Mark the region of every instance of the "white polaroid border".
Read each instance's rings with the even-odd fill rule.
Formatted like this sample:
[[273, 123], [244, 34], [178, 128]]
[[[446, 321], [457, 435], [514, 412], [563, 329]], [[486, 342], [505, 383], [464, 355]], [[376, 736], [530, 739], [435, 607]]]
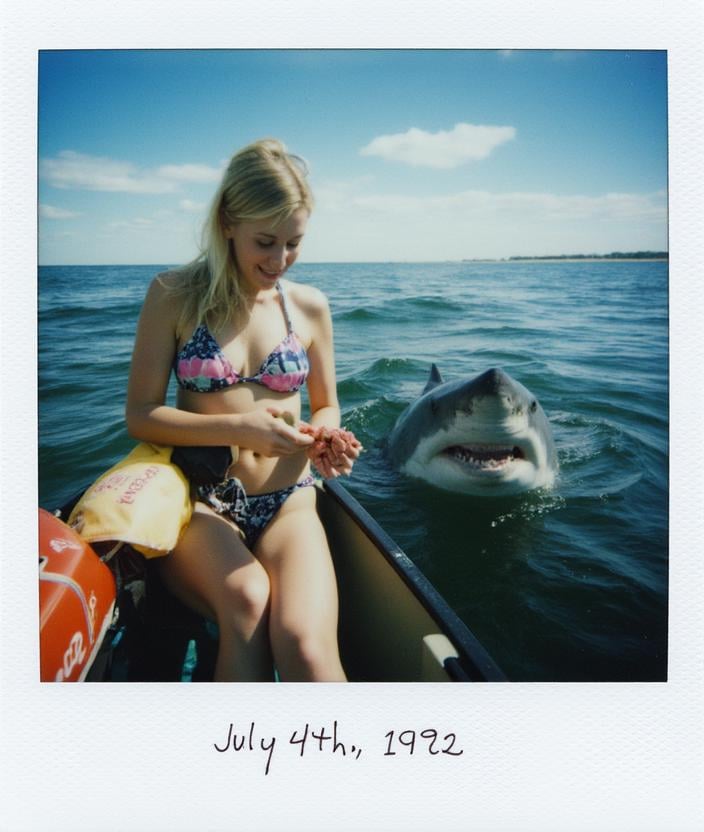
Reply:
[[[702, 700], [703, 679], [702, 482], [699, 466], [704, 355], [697, 325], [702, 323], [701, 240], [702, 5], [698, 0], [591, 0], [587, 3], [414, 0], [206, 2], [150, 2], [90, 0], [70, 4], [8, 0], [2, 42], [2, 359], [2, 559], [0, 563], [0, 745], [0, 828], [15, 830], [308, 830], [556, 830], [692, 830], [704, 827]], [[667, 684], [350, 685], [51, 685], [38, 683], [36, 561], [36, 154], [37, 58], [40, 48], [290, 48], [294, 47], [667, 49], [669, 70], [671, 355], [670, 656]], [[388, 731], [431, 729], [455, 734], [463, 755], [385, 755]], [[305, 726], [334, 730], [345, 750], [299, 753], [287, 739]], [[219, 753], [231, 723], [247, 742], [242, 752]], [[272, 737], [276, 743], [265, 773]]]

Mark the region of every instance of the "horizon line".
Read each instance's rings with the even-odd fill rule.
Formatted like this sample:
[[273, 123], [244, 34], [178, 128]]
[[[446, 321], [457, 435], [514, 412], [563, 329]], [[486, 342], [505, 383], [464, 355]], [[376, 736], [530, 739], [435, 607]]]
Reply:
[[[642, 250], [634, 251], [619, 251], [601, 254], [519, 255], [513, 255], [506, 257], [491, 257], [405, 260], [388, 259], [299, 261], [297, 265], [301, 266], [312, 265], [327, 265], [388, 264], [398, 263], [405, 264], [470, 263], [481, 263], [492, 262], [501, 263], [554, 260], [638, 260], [669, 260], [669, 250], [656, 251]], [[176, 268], [184, 264], [167, 261], [154, 262], [68, 263], [36, 263], [40, 267], [81, 266], [85, 267], [104, 266], [167, 266]]]

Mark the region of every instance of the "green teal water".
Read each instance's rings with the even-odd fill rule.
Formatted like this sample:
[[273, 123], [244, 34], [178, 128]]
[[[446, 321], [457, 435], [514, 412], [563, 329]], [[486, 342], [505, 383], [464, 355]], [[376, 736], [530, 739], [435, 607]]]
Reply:
[[[291, 278], [317, 285], [328, 295], [333, 312], [339, 392], [345, 424], [358, 435], [367, 449], [346, 485], [431, 580], [511, 679], [542, 681], [664, 680], [667, 668], [668, 491], [668, 267], [664, 262], [557, 262], [297, 265]], [[53, 509], [91, 481], [134, 445], [124, 427], [124, 401], [135, 323], [146, 287], [160, 266], [40, 267], [39, 280], [39, 504]], [[560, 461], [560, 475], [553, 489], [500, 500], [452, 495], [400, 475], [387, 463], [386, 439], [398, 416], [423, 387], [432, 361], [447, 379], [469, 377], [492, 366], [501, 366], [538, 396], [552, 424]]]

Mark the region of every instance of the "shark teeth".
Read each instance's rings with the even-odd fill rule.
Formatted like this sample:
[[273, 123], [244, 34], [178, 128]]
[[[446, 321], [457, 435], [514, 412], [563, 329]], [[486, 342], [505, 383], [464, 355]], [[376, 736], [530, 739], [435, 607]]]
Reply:
[[494, 444], [482, 444], [478, 445], [456, 445], [446, 448], [443, 453], [456, 461], [482, 469], [493, 469], [501, 467], [517, 459], [525, 459], [525, 455], [518, 446], [509, 446]]

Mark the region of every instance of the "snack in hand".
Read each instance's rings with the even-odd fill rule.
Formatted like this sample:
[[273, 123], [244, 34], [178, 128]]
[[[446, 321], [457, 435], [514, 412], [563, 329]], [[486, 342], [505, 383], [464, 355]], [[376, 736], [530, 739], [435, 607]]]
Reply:
[[307, 450], [308, 455], [315, 466], [326, 478], [336, 477], [341, 473], [349, 474], [356, 459], [362, 450], [362, 446], [352, 432], [342, 428], [314, 427], [306, 423], [301, 423], [299, 428], [302, 432], [312, 436], [315, 441]]

